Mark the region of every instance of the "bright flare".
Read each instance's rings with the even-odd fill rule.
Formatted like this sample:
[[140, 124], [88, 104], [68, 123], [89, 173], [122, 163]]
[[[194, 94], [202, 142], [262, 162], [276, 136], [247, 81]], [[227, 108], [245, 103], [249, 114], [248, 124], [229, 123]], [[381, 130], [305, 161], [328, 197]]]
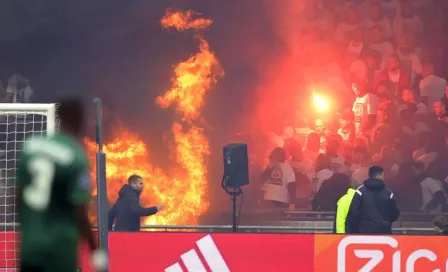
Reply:
[[[203, 215], [209, 208], [209, 202], [206, 197], [207, 187], [205, 158], [210, 154], [209, 143], [201, 128], [194, 124], [201, 118], [200, 108], [204, 105], [204, 97], [213, 85], [221, 75], [219, 63], [203, 36], [197, 36], [200, 43], [199, 52], [186, 60], [180, 62], [174, 66], [174, 75], [172, 79], [172, 88], [156, 99], [156, 104], [163, 108], [174, 107], [176, 111], [180, 113], [180, 120], [173, 123], [171, 131], [174, 139], [172, 156], [177, 166], [166, 171], [153, 165], [150, 159], [150, 155], [146, 146], [139, 136], [120, 127], [115, 130], [119, 132], [114, 139], [103, 147], [107, 157], [107, 168], [108, 198], [113, 201], [117, 198], [119, 190], [126, 180], [132, 174], [141, 175], [145, 181], [145, 187], [140, 199], [143, 206], [158, 205], [167, 205], [167, 210], [157, 215], [145, 218], [144, 224], [197, 224], [199, 216]], [[172, 12], [168, 10], [161, 23], [164, 28], [172, 27], [178, 30], [193, 29], [203, 29], [211, 24], [213, 20], [194, 17], [199, 15], [191, 11], [183, 12]], [[96, 144], [86, 139], [86, 145], [89, 151], [90, 161], [95, 162]], [[94, 178], [96, 169], [93, 163], [92, 168], [92, 175]], [[94, 195], [96, 195], [96, 188], [94, 188]]]
[[329, 109], [329, 104], [327, 100], [326, 99], [315, 92], [312, 93], [314, 105], [317, 110], [322, 112], [324, 111], [328, 111]]

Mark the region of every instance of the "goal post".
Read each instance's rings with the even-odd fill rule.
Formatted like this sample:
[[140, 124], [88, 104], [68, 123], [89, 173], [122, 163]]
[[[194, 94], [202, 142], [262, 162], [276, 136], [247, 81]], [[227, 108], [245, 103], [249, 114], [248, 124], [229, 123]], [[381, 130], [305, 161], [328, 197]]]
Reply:
[[56, 104], [34, 104], [12, 103], [0, 103], [0, 227], [0, 268], [11, 269], [17, 268], [19, 264], [19, 242], [17, 218], [18, 212], [16, 208], [16, 168], [18, 164], [19, 157], [26, 139], [31, 136], [36, 137], [43, 137], [49, 135], [53, 135], [57, 129]]
[[6, 115], [25, 114], [34, 114], [39, 115], [46, 116], [46, 135], [52, 135], [56, 130], [56, 104], [53, 103], [49, 104], [36, 104], [28, 103], [24, 104], [20, 103], [0, 103], [0, 115], [2, 116]]

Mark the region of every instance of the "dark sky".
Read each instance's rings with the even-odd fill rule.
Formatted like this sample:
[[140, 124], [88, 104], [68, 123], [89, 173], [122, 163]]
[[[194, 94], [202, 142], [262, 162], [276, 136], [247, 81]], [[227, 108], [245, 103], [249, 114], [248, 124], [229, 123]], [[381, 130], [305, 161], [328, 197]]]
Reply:
[[[54, 2], [47, 0], [50, 10], [56, 18], [32, 32], [28, 31], [29, 27], [18, 28], [15, 41], [2, 41], [0, 54], [3, 59], [0, 72], [1, 78], [5, 85], [9, 76], [19, 71], [29, 78], [35, 89], [37, 101], [47, 102], [67, 93], [79, 93], [86, 97], [101, 96], [112, 109], [118, 118], [135, 121], [136, 125], [140, 126], [142, 122], [162, 127], [172, 122], [161, 122], [160, 109], [154, 106], [154, 98], [168, 88], [173, 64], [188, 57], [196, 52], [198, 44], [192, 37], [193, 32], [179, 33], [173, 30], [162, 30], [159, 21], [167, 8], [195, 10], [214, 20], [214, 24], [205, 33], [206, 38], [222, 63], [226, 75], [207, 97], [207, 107], [203, 110], [210, 124], [219, 123], [224, 127], [234, 124], [235, 117], [246, 111], [250, 112], [252, 106], [248, 100], [257, 78], [255, 62], [261, 52], [259, 44], [266, 46], [270, 39], [268, 33], [269, 26], [264, 15], [264, 7], [260, 4], [255, 6], [253, 1], [228, 0], [224, 1], [195, 0], [175, 1], [158, 0], [144, 1], [132, 0], [124, 1], [112, 0], [89, 12], [82, 13], [82, 8], [77, 7], [80, 15], [71, 14], [71, 19], [60, 20], [63, 16], [50, 9]], [[38, 15], [29, 16], [30, 25], [43, 19]], [[19, 12], [21, 7], [15, 7], [11, 12]], [[152, 116], [157, 115], [157, 122], [152, 122]]]

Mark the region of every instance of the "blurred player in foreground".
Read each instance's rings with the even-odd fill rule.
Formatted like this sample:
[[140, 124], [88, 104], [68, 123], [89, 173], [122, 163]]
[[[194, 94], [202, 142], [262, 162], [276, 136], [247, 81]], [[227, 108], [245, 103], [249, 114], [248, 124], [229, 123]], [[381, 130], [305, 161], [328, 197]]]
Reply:
[[96, 271], [106, 271], [108, 263], [107, 253], [98, 250], [88, 219], [88, 205], [90, 198], [91, 183], [88, 172], [88, 161], [82, 145], [82, 141], [85, 123], [84, 108], [82, 102], [76, 99], [59, 101], [58, 114], [60, 125], [60, 132], [46, 138], [31, 139], [25, 146], [17, 171], [17, 185], [19, 192], [19, 214], [21, 230], [21, 272], [71, 272], [76, 270], [78, 257], [78, 244], [79, 238], [86, 240], [92, 252], [92, 261]]

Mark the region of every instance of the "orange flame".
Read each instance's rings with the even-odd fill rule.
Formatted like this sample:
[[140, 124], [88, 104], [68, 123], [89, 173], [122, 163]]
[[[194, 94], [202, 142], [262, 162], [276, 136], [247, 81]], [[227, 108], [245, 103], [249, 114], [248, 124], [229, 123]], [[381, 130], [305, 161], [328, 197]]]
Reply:
[[179, 31], [183, 31], [188, 29], [192, 29], [199, 30], [204, 29], [211, 25], [213, 22], [211, 19], [197, 18], [200, 14], [196, 12], [191, 11], [181, 12], [174, 12], [170, 9], [167, 9], [165, 15], [161, 20], [161, 24], [163, 28], [175, 28]]
[[209, 45], [202, 37], [198, 36], [200, 43], [200, 52], [188, 59], [187, 61], [179, 63], [174, 70], [175, 76], [172, 80], [173, 88], [164, 94], [165, 95], [157, 98], [156, 103], [163, 108], [166, 108], [175, 101], [177, 105], [177, 110], [183, 114], [184, 120], [188, 120], [197, 119], [201, 115], [199, 111], [204, 102], [204, 96], [207, 91], [216, 81], [217, 72], [213, 71], [218, 67], [218, 62], [214, 54], [209, 51]]
[[[106, 144], [104, 148], [107, 158], [106, 174], [108, 187], [108, 197], [112, 200], [116, 199], [123, 182], [132, 174], [142, 175], [147, 184], [140, 198], [142, 206], [157, 205], [167, 205], [167, 210], [156, 215], [144, 219], [144, 224], [197, 224], [199, 216], [205, 213], [209, 207], [209, 203], [206, 197], [207, 187], [205, 158], [210, 154], [208, 140], [205, 136], [202, 128], [195, 126], [193, 122], [201, 117], [200, 110], [204, 103], [204, 97], [222, 73], [218, 73], [219, 63], [214, 54], [209, 49], [209, 45], [202, 36], [197, 36], [200, 42], [200, 49], [198, 53], [190, 58], [175, 65], [172, 81], [172, 88], [156, 99], [156, 104], [163, 108], [167, 108], [174, 105], [176, 109], [181, 115], [181, 120], [173, 123], [171, 131], [173, 135], [173, 155], [177, 167], [166, 171], [156, 167], [152, 163], [146, 146], [138, 136], [122, 128], [116, 130], [121, 132], [110, 143]], [[202, 29], [211, 24], [211, 20], [198, 18], [193, 20], [193, 15], [199, 15], [191, 11], [174, 13], [168, 10], [165, 17], [161, 21], [162, 27], [173, 27], [179, 30], [192, 28]], [[94, 161], [95, 144], [90, 141], [86, 141], [91, 161]], [[92, 167], [92, 176], [95, 172], [95, 167]]]

